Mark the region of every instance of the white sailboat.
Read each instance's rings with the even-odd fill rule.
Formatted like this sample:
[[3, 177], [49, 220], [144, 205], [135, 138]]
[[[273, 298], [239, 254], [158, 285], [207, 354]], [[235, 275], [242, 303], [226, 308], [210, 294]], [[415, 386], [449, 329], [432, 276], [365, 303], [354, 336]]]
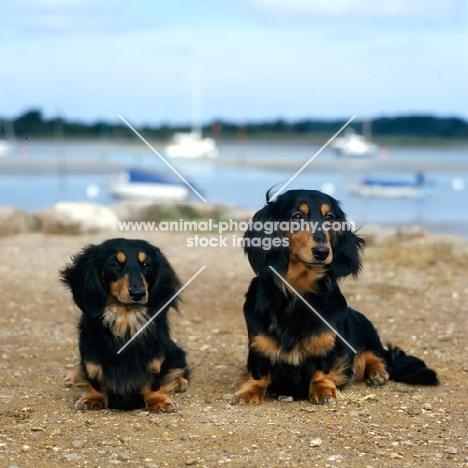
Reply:
[[13, 124], [7, 125], [4, 124], [2, 128], [2, 123], [0, 120], [0, 157], [8, 156], [13, 154], [15, 147], [15, 145], [10, 141], [14, 139], [14, 135]]
[[366, 139], [363, 135], [357, 134], [351, 129], [348, 129], [343, 136], [337, 137], [330, 146], [335, 152], [336, 156], [361, 157], [371, 157], [376, 155], [378, 151], [378, 146], [366, 140]]
[[200, 132], [196, 131], [192, 131], [189, 133], [175, 133], [170, 143], [165, 148], [165, 152], [169, 157], [174, 158], [214, 158], [218, 157], [219, 153], [215, 140], [211, 138], [203, 138]]
[[185, 133], [175, 133], [170, 141], [165, 147], [165, 154], [171, 158], [218, 158], [219, 152], [215, 140], [207, 137], [203, 138], [202, 134], [201, 113], [202, 104], [201, 103], [201, 76], [199, 70], [192, 68], [190, 81], [191, 87], [190, 93], [191, 97], [192, 127], [191, 132]]

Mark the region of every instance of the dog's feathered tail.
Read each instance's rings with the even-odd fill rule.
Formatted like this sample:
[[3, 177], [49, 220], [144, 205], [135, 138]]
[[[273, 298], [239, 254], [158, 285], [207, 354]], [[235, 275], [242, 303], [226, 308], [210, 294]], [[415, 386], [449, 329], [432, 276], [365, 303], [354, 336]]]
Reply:
[[413, 356], [407, 355], [403, 350], [398, 347], [395, 347], [389, 344], [386, 358], [389, 371], [390, 371], [390, 379], [395, 380], [393, 381], [417, 385], [438, 385], [439, 383], [436, 372], [426, 366], [425, 362], [421, 359]]

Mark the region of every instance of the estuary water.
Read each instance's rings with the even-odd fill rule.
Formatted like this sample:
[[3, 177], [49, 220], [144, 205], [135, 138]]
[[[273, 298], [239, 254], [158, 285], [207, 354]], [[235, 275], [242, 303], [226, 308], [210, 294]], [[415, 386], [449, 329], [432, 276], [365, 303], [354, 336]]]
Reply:
[[[468, 147], [404, 148], [387, 148], [378, 158], [355, 160], [336, 157], [329, 148], [321, 152], [288, 184], [288, 189], [302, 188], [324, 190], [340, 200], [343, 209], [358, 225], [369, 224], [399, 225], [418, 224], [439, 233], [468, 236]], [[107, 186], [124, 168], [137, 167], [172, 175], [171, 170], [144, 144], [96, 142], [65, 143], [51, 142], [28, 143], [17, 146], [13, 154], [0, 159], [0, 205], [19, 206], [29, 211], [35, 211], [62, 201], [90, 201], [107, 205], [118, 203], [107, 191]], [[220, 156], [215, 160], [167, 160], [171, 165], [197, 188], [209, 202], [231, 203], [254, 210], [261, 208], [265, 200], [265, 192], [275, 185], [279, 188], [288, 181], [316, 154], [320, 147], [301, 144], [244, 143], [219, 144]], [[419, 199], [365, 198], [351, 194], [348, 188], [350, 183], [368, 176], [382, 177], [388, 180], [413, 180], [417, 171], [425, 175], [424, 195]], [[154, 148], [164, 156], [164, 148], [155, 144]], [[193, 194], [192, 201], [201, 201]]]

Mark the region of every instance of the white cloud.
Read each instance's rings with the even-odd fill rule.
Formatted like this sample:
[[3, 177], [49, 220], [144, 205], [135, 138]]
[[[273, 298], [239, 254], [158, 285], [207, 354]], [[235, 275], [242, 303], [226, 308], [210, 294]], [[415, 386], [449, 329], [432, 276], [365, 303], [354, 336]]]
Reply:
[[461, 3], [449, 0], [440, 7], [421, 0], [411, 1], [412, 14], [407, 13], [407, 5], [400, 1], [373, 3], [366, 0], [334, 0], [240, 0], [232, 10], [222, 9], [218, 0], [205, 0], [205, 14], [194, 14], [202, 0], [172, 0], [162, 7], [149, 1], [101, 0], [4, 0], [10, 7], [0, 9], [0, 18], [2, 115], [15, 115], [32, 104], [42, 108], [49, 117], [60, 111], [70, 118], [113, 118], [120, 112], [135, 122], [188, 121], [190, 112], [189, 69], [195, 61], [203, 73], [203, 114], [206, 119], [217, 117], [240, 120], [269, 118], [276, 115], [291, 118], [318, 116], [375, 115], [415, 111], [466, 115], [467, 64], [462, 58], [466, 51], [466, 24], [462, 15], [442, 19], [432, 18], [438, 11], [453, 12]]
[[24, 33], [41, 32], [51, 33], [56, 32], [74, 32], [86, 30], [95, 30], [120, 27], [124, 27], [134, 23], [135, 17], [123, 8], [115, 8], [109, 0], [18, 0], [9, 2], [8, 8], [2, 8], [0, 12], [0, 24], [3, 31]]
[[433, 16], [441, 19], [463, 12], [466, 6], [463, 0], [447, 0], [443, 2], [435, 2], [431, 0], [413, 0], [409, 2], [405, 0], [389, 0], [385, 1], [367, 0], [291, 0], [252, 0], [257, 7], [264, 11], [288, 14], [296, 16], [300, 15], [336, 17], [373, 17], [382, 17], [398, 19], [406, 18], [410, 16]]

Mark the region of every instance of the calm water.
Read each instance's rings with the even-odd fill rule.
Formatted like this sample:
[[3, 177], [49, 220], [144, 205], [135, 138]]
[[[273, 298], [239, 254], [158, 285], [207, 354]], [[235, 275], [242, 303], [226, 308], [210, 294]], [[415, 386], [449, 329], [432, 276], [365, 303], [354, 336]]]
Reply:
[[[468, 173], [427, 172], [424, 167], [431, 161], [468, 161], [468, 150], [461, 148], [414, 148], [390, 150], [390, 158], [395, 161], [410, 160], [416, 162], [427, 178], [423, 197], [417, 200], [397, 199], [363, 198], [351, 195], [346, 188], [351, 180], [371, 175], [410, 180], [415, 173], [384, 174], [378, 171], [378, 166], [371, 171], [365, 164], [358, 170], [347, 172], [340, 168], [340, 163], [332, 153], [326, 150], [316, 158], [322, 163], [330, 161], [329, 170], [314, 173], [312, 161], [309, 170], [300, 174], [288, 188], [332, 189], [332, 195], [341, 201], [343, 209], [359, 224], [401, 224], [418, 223], [441, 233], [455, 233], [468, 237]], [[91, 184], [100, 188], [99, 194], [92, 201], [104, 204], [116, 203], [105, 190], [116, 174], [66, 175], [57, 176], [59, 160], [71, 165], [75, 161], [89, 160], [119, 164], [123, 167], [136, 166], [166, 172], [168, 168], [145, 146], [112, 146], [92, 144], [72, 144], [57, 146], [52, 142], [21, 147], [13, 158], [20, 161], [22, 169], [39, 160], [46, 160], [51, 166], [50, 173], [25, 175], [24, 171], [18, 171], [13, 175], [0, 174], [0, 205], [20, 206], [29, 211], [37, 210], [61, 201], [87, 201], [87, 189]], [[263, 207], [265, 191], [276, 184], [282, 185], [308, 160], [312, 157], [318, 148], [301, 145], [279, 145], [253, 144], [236, 145], [220, 145], [221, 159], [234, 159], [239, 163], [233, 167], [214, 164], [209, 161], [185, 162], [170, 160], [180, 173], [194, 184], [208, 201], [232, 203], [253, 209]], [[242, 163], [255, 159], [265, 161], [292, 160], [291, 169], [274, 170], [247, 167]], [[464, 190], [454, 190], [453, 185], [455, 179], [464, 186]]]

